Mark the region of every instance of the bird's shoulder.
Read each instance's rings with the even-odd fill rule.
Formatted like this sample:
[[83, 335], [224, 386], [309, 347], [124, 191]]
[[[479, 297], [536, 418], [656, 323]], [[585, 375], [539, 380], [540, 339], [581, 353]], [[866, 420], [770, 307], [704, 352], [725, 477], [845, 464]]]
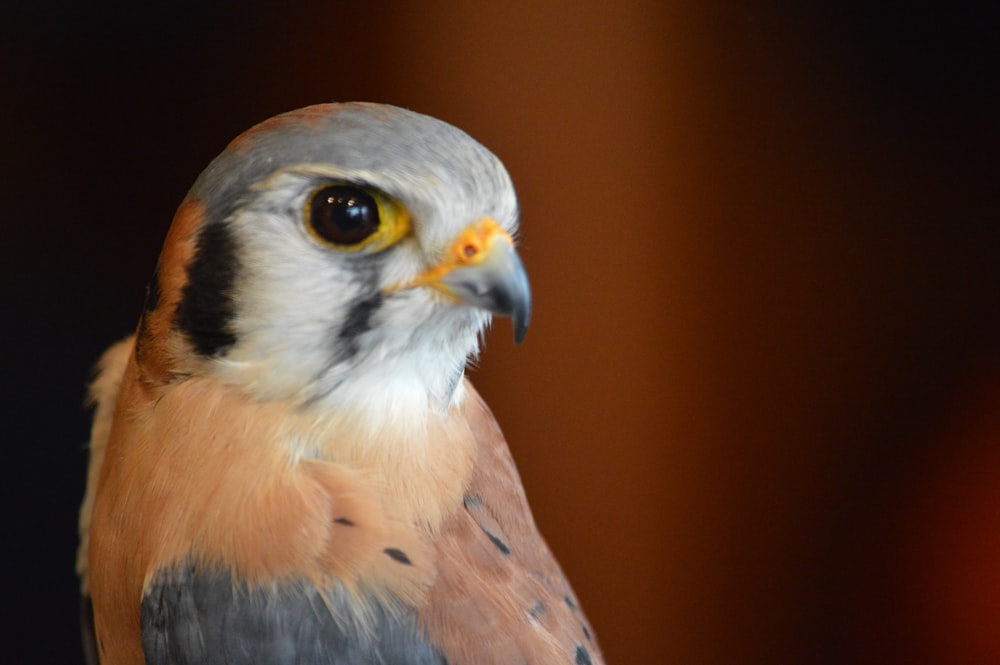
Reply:
[[89, 445], [89, 457], [86, 494], [80, 510], [79, 521], [80, 542], [78, 550], [76, 567], [81, 579], [82, 592], [86, 593], [88, 584], [87, 571], [87, 553], [92, 512], [97, 486], [112, 425], [115, 410], [124, 372], [133, 348], [135, 339], [133, 334], [108, 348], [103, 354], [96, 367], [95, 377], [89, 388], [87, 401], [94, 409]]
[[439, 645], [452, 663], [474, 663], [485, 665], [518, 662], [600, 665], [604, 660], [570, 585], [535, 524], [515, 465], [502, 433], [487, 405], [472, 389], [464, 411], [476, 440], [477, 463], [460, 508], [445, 522], [434, 544], [437, 574], [421, 617], [434, 642]]
[[130, 336], [107, 348], [96, 366], [95, 377], [89, 388], [87, 401], [94, 409], [90, 439], [88, 444], [89, 456], [86, 491], [79, 515], [79, 542], [76, 561], [76, 570], [81, 582], [81, 631], [85, 660], [88, 665], [98, 665], [97, 645], [94, 631], [93, 614], [89, 593], [88, 554], [92, 514], [98, 482], [124, 372], [134, 345], [134, 336]]

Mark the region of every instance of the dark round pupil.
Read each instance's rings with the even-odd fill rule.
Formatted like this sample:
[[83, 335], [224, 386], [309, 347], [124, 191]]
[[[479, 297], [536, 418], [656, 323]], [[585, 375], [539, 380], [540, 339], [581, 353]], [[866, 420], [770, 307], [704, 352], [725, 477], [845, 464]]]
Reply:
[[345, 185], [334, 185], [323, 188], [314, 195], [311, 203], [309, 223], [319, 236], [332, 243], [344, 245], [357, 244], [377, 231], [379, 224], [378, 207], [373, 197], [363, 189]]

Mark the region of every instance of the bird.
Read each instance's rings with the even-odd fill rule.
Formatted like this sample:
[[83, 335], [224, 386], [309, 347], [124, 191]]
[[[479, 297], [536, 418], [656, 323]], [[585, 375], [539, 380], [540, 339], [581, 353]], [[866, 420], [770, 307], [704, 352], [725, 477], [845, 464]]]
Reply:
[[91, 665], [368, 665], [604, 665], [603, 656], [575, 594], [534, 522], [515, 464], [496, 420], [467, 377], [494, 316], [509, 317], [519, 344], [531, 321], [531, 289], [517, 250], [520, 209], [510, 175], [495, 155], [460, 129], [432, 117], [392, 105], [354, 102], [312, 105], [272, 117], [236, 137], [200, 174], [178, 208], [166, 235], [135, 331], [109, 348], [99, 360], [87, 395], [93, 409], [86, 491], [80, 513], [79, 573], [85, 650]]

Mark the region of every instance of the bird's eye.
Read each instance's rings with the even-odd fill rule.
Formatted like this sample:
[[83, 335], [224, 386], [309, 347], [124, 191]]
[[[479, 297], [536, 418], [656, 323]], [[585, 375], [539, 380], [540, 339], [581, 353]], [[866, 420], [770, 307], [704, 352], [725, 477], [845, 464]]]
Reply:
[[372, 195], [363, 189], [349, 185], [331, 185], [318, 190], [313, 196], [307, 212], [307, 222], [311, 230], [323, 240], [338, 246], [349, 246], [359, 244], [377, 232], [380, 224], [380, 213], [378, 204]]
[[332, 183], [323, 186], [316, 190], [306, 204], [304, 214], [305, 223], [311, 235], [325, 246], [344, 251], [354, 251], [377, 252], [396, 243], [412, 231], [410, 215], [402, 204], [378, 190], [347, 183]]

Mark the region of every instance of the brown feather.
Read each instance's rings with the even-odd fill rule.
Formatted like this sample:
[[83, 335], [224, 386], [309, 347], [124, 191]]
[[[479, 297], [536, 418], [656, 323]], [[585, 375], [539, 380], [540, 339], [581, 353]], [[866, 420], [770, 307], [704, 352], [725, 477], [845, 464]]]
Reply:
[[477, 442], [477, 464], [467, 490], [464, 507], [447, 520], [434, 544], [437, 578], [420, 613], [425, 628], [453, 665], [508, 665], [512, 663], [604, 663], [603, 658], [567, 581], [535, 525], [519, 477], [500, 429], [483, 401], [470, 387], [464, 411]]
[[[125, 371], [98, 486], [90, 532], [89, 571], [97, 632], [105, 665], [142, 663], [138, 607], [146, 584], [155, 572], [193, 557], [200, 565], [227, 568], [252, 585], [304, 577], [325, 588], [335, 581], [373, 593], [389, 592], [411, 604], [419, 604], [435, 575], [429, 538], [444, 518], [458, 507], [472, 467], [472, 437], [457, 413], [432, 420], [422, 435], [380, 431], [378, 445], [358, 445], [363, 429], [343, 418], [317, 416], [282, 403], [254, 401], [210, 378], [189, 378], [157, 388], [137, 379], [141, 371], [133, 356]], [[304, 457], [303, 450], [313, 449], [319, 458]], [[400, 556], [410, 565], [399, 565]]]
[[[181, 204], [168, 233], [137, 335], [107, 351], [90, 394], [98, 405], [92, 435], [88, 492], [80, 514], [81, 548], [78, 561], [84, 591], [91, 594], [98, 648], [103, 665], [143, 665], [140, 607], [146, 590], [182, 567], [221, 573], [256, 590], [288, 589], [306, 579], [321, 590], [354, 590], [359, 603], [384, 600], [377, 609], [393, 612], [414, 611], [428, 634], [452, 665], [535, 663], [603, 664], [562, 572], [536, 529], [507, 446], [491, 414], [467, 381], [459, 387], [457, 404], [444, 413], [383, 407], [377, 415], [340, 412], [318, 403], [259, 399], [224, 370], [240, 359], [200, 348], [184, 335], [188, 297], [189, 270], [199, 250], [199, 231], [206, 222], [206, 206], [192, 194]], [[324, 125], [341, 107], [325, 104], [277, 116], [233, 140], [229, 152], [249, 152], [285, 129]], [[358, 612], [350, 628], [374, 635], [370, 607], [330, 601], [330, 612]], [[403, 114], [397, 109], [365, 104], [366, 116]], [[234, 297], [226, 285], [212, 292], [229, 305]], [[526, 282], [520, 297], [527, 308]]]
[[[404, 464], [381, 466], [363, 458], [363, 447], [336, 444], [359, 434], [340, 421], [317, 420], [282, 404], [253, 402], [209, 379], [188, 379], [154, 391], [136, 379], [135, 359], [128, 366], [116, 401], [118, 376], [131, 344], [128, 339], [109, 350], [93, 388], [100, 415], [118, 401], [91, 526], [90, 578], [95, 600], [95, 616], [104, 665], [142, 664], [138, 609], [145, 583], [155, 571], [192, 556], [206, 566], [227, 566], [253, 585], [306, 576], [322, 588], [336, 580], [369, 592], [389, 591], [418, 607], [424, 627], [454, 665], [520, 662], [571, 662], [581, 646], [595, 665], [603, 662], [565, 578], [534, 525], [513, 461], [492, 415], [468, 383], [465, 407], [427, 429], [428, 440], [442, 441], [438, 454], [472, 458], [452, 432], [465, 432], [475, 437], [476, 464], [470, 475], [439, 476], [427, 487], [402, 491]], [[340, 460], [297, 458], [285, 441], [321, 439], [321, 456]], [[436, 492], [438, 520], [427, 520], [427, 502]], [[377, 449], [404, 451], [414, 446], [384, 442]], [[385, 552], [390, 550], [411, 564], [403, 566]]]
[[159, 289], [159, 301], [155, 309], [144, 314], [137, 335], [136, 352], [139, 358], [139, 379], [148, 386], [161, 386], [173, 379], [177, 374], [196, 370], [191, 364], [197, 357], [191, 350], [189, 345], [175, 329], [175, 318], [178, 304], [187, 281], [187, 268], [196, 252], [196, 238], [198, 230], [204, 222], [205, 208], [200, 202], [187, 198], [179, 207], [169, 229], [159, 258], [156, 279], [159, 283], [150, 287]]
[[89, 595], [88, 558], [89, 536], [94, 501], [101, 468], [112, 424], [113, 417], [123, 374], [134, 344], [134, 336], [130, 336], [106, 350], [97, 365], [95, 378], [88, 391], [88, 405], [93, 405], [95, 409], [91, 430], [86, 492], [79, 516], [79, 529], [80, 539], [77, 556], [76, 570], [81, 580], [81, 594]]

